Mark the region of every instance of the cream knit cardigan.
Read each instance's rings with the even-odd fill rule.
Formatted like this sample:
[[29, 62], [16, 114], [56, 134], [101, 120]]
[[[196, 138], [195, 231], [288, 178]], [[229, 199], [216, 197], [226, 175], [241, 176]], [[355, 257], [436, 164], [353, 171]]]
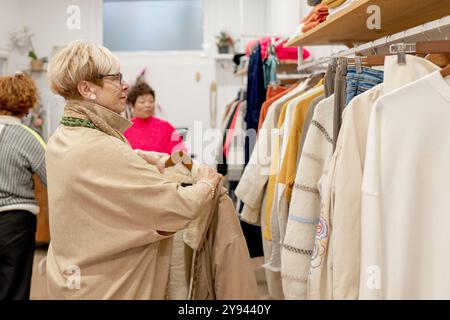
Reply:
[[319, 221], [320, 209], [320, 200], [319, 182], [327, 168], [333, 152], [332, 143], [333, 110], [334, 94], [319, 103], [316, 108], [305, 142], [297, 169], [297, 173], [289, 211], [288, 221], [281, 256], [281, 267], [283, 290], [286, 299], [307, 299], [307, 281], [316, 232], [316, 227]]

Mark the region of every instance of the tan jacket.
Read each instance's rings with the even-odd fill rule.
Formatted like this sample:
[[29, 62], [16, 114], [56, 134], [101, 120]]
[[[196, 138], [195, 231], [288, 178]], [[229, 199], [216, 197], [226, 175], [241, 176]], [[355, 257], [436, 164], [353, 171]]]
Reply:
[[[167, 298], [172, 299], [217, 300], [254, 300], [259, 298], [256, 279], [246, 243], [235, 208], [225, 188], [221, 188], [214, 200], [214, 205], [210, 207], [209, 214], [202, 215], [190, 222], [186, 229], [180, 231], [177, 235], [174, 244], [174, 253], [172, 260], [169, 289]], [[166, 169], [166, 173], [169, 178], [176, 181], [187, 183], [191, 182], [196, 173], [196, 164], [191, 173], [177, 165], [174, 170]], [[184, 174], [180, 175], [184, 170]]]
[[[50, 299], [164, 299], [166, 291], [172, 247], [172, 235], [185, 227], [196, 217], [209, 212], [212, 202], [209, 195], [199, 191], [196, 186], [180, 187], [178, 183], [170, 182], [152, 166], [148, 164], [135, 153], [127, 143], [94, 129], [60, 126], [50, 139], [47, 147], [46, 156], [48, 179], [50, 234], [51, 238], [47, 259], [48, 292]], [[122, 132], [129, 126], [129, 122], [118, 115], [97, 105], [93, 111], [115, 129]]]

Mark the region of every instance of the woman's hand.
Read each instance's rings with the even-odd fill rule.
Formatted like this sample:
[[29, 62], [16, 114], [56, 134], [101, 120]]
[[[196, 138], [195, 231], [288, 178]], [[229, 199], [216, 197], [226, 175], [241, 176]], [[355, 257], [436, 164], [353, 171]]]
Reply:
[[201, 165], [198, 170], [198, 174], [196, 178], [197, 181], [201, 181], [201, 180], [209, 182], [212, 185], [216, 188], [217, 188], [223, 177], [223, 176], [216, 171], [216, 170], [209, 167], [205, 165]]
[[160, 173], [163, 173], [165, 168], [165, 163], [164, 159], [166, 159], [170, 155], [163, 153], [148, 151], [136, 150], [136, 153], [142, 158], [150, 164], [155, 165]]

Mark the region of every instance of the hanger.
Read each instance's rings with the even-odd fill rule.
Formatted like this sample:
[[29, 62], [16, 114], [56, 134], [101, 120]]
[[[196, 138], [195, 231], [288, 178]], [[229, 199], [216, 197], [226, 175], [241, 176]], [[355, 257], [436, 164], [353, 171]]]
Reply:
[[187, 154], [182, 151], [180, 151], [173, 154], [166, 160], [165, 165], [166, 168], [172, 167], [181, 162], [189, 171], [192, 171], [193, 163], [192, 158]]
[[440, 67], [444, 67], [450, 64], [450, 40], [438, 40], [434, 41], [421, 41], [416, 43], [416, 53], [425, 55], [425, 59], [429, 60], [431, 62]]
[[348, 65], [353, 65], [356, 67], [357, 73], [361, 73], [362, 71], [362, 66], [370, 67], [379, 66], [384, 66], [385, 59], [386, 55], [381, 55], [377, 54], [377, 53], [373, 47], [373, 40], [372, 42], [371, 49], [373, 50], [374, 54], [370, 54], [365, 56], [358, 56], [359, 52], [355, 50], [355, 55], [358, 55], [354, 58], [347, 58], [347, 61]]
[[447, 66], [443, 68], [440, 72], [443, 78], [445, 78], [449, 76], [450, 76], [450, 64], [447, 65]]

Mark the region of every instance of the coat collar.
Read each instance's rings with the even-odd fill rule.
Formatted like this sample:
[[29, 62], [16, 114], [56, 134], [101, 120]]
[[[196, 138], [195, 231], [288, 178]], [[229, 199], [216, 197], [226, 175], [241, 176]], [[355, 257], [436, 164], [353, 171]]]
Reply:
[[92, 112], [105, 121], [109, 126], [118, 131], [122, 133], [128, 129], [132, 124], [131, 122], [120, 115], [98, 104], [87, 101], [81, 100], [68, 100], [66, 105], [74, 104], [86, 107]]

